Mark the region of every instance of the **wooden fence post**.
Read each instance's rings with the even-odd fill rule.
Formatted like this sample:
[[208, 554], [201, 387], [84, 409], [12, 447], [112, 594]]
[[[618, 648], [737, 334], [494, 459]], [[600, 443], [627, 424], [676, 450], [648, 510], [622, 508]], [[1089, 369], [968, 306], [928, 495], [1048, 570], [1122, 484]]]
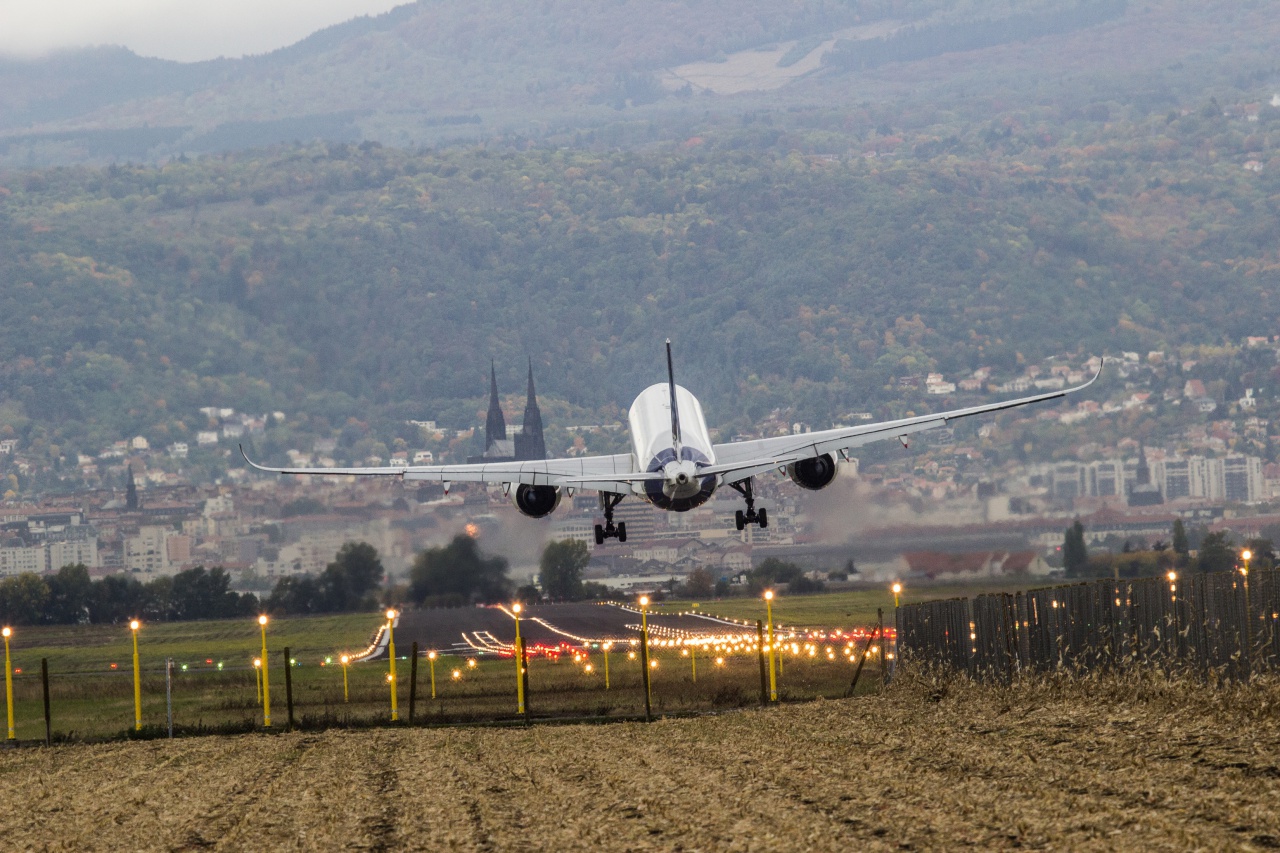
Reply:
[[294, 727], [294, 715], [292, 691], [291, 678], [291, 665], [290, 650], [288, 646], [283, 649], [284, 660], [287, 710], [287, 731], [292, 731]]

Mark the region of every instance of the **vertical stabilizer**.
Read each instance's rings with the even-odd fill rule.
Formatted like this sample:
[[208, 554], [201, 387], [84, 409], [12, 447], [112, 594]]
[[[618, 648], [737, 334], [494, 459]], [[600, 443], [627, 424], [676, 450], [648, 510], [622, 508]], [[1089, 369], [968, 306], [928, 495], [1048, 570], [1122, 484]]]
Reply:
[[678, 451], [681, 446], [681, 435], [677, 399], [670, 339], [666, 339], [666, 350], [668, 366], [672, 437], [673, 447]]

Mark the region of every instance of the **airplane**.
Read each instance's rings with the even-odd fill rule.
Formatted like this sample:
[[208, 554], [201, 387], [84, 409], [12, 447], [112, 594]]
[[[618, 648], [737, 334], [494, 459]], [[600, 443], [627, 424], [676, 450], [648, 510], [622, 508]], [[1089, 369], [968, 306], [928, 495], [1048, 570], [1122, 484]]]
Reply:
[[340, 468], [278, 468], [255, 464], [240, 447], [247, 463], [258, 470], [280, 474], [319, 475], [394, 476], [406, 481], [441, 482], [447, 493], [453, 481], [500, 484], [521, 513], [532, 518], [545, 518], [557, 508], [563, 494], [587, 489], [598, 492], [605, 524], [595, 524], [594, 535], [597, 546], [614, 537], [624, 543], [627, 537], [625, 522], [614, 523], [614, 508], [627, 496], [635, 496], [667, 511], [685, 512], [702, 505], [723, 485], [742, 495], [746, 509], [736, 511], [735, 522], [739, 532], [749, 525], [768, 526], [767, 508], [755, 509], [752, 482], [756, 476], [778, 469], [802, 489], [818, 490], [830, 485], [838, 471], [836, 457], [847, 460], [850, 449], [895, 436], [907, 448], [909, 435], [943, 427], [960, 418], [1052, 400], [1083, 390], [1096, 381], [1102, 369], [1083, 385], [1002, 402], [870, 424], [800, 434], [713, 444], [698, 399], [675, 381], [670, 341], [666, 340], [668, 380], [643, 389], [630, 408], [628, 417], [633, 452], [566, 459], [416, 466]]

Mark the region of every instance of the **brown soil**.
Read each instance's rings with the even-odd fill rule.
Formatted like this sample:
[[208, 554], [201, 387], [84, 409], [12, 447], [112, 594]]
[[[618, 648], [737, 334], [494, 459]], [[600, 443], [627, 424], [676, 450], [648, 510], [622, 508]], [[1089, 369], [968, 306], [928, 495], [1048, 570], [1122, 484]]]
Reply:
[[885, 696], [641, 725], [538, 727], [525, 730], [385, 730], [218, 738], [22, 749], [0, 757], [1, 836], [8, 849], [335, 849], [425, 849], [794, 850], [1009, 848], [1088, 849], [1261, 849], [1280, 846], [1280, 682], [1224, 689], [1153, 679], [1046, 680], [1004, 689], [916, 676], [903, 676]]

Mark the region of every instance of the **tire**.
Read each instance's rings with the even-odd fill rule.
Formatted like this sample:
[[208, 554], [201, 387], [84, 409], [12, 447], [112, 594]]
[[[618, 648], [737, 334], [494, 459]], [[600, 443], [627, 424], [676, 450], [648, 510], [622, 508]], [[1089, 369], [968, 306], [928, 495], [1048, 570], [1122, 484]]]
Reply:
[[595, 541], [596, 545], [603, 545], [604, 541], [604, 532], [602, 526], [597, 523], [594, 528]]
[[745, 528], [745, 517], [742, 510], [737, 510], [735, 516], [736, 529], [742, 532]]
[[758, 514], [758, 521], [760, 529], [764, 529], [768, 527], [768, 522], [767, 509], [761, 508]]
[[626, 527], [625, 522], [619, 522], [617, 526], [617, 537], [620, 543], [625, 543], [627, 539]]

